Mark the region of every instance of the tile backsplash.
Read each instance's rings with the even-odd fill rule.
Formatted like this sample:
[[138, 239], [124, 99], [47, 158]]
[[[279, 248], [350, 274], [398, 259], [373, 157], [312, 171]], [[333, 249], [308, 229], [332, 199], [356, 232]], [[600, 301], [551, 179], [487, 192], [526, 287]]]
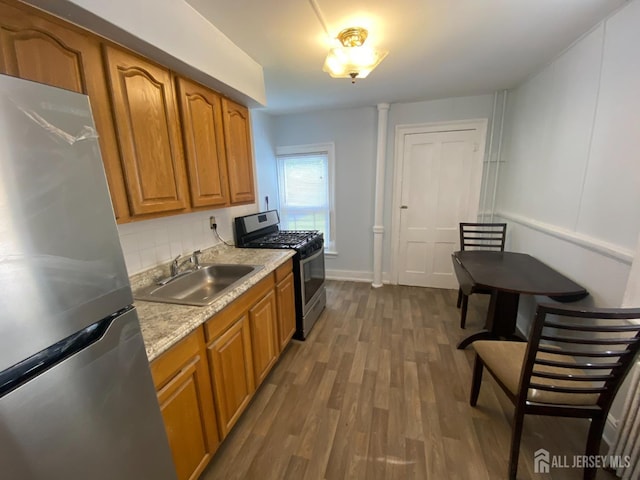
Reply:
[[178, 255], [190, 254], [193, 250], [208, 248], [221, 242], [209, 227], [209, 216], [215, 216], [219, 235], [228, 243], [233, 244], [234, 240], [232, 223], [234, 217], [257, 212], [256, 204], [250, 205], [204, 211], [118, 225], [119, 236], [129, 276], [170, 261]]

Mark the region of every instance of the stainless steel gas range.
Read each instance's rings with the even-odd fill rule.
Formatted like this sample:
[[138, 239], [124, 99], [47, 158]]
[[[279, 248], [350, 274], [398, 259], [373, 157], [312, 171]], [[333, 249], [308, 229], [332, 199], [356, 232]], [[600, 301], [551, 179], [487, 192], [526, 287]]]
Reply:
[[270, 248], [277, 249], [288, 248], [293, 249], [297, 252], [293, 258], [293, 269], [295, 284], [296, 324], [296, 331], [294, 338], [304, 340], [320, 315], [326, 304], [324, 249], [324, 241], [322, 233], [315, 231], [284, 231], [279, 229], [279, 216], [276, 210], [267, 211], [235, 218], [235, 230], [236, 246], [242, 248]]

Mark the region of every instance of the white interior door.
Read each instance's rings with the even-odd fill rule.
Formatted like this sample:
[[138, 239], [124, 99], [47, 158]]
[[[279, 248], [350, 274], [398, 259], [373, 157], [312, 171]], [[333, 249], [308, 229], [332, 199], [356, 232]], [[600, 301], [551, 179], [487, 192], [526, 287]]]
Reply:
[[457, 282], [452, 268], [451, 253], [459, 248], [459, 221], [476, 220], [482, 174], [482, 152], [478, 151], [482, 143], [477, 130], [461, 130], [408, 134], [403, 136], [400, 207], [400, 220], [398, 254], [398, 284], [442, 288], [457, 288]]

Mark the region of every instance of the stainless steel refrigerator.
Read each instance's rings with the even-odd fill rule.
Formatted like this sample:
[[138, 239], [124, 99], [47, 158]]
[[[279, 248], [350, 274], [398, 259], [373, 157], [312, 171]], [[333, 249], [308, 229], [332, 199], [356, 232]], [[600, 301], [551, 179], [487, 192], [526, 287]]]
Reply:
[[11, 480], [48, 479], [160, 480], [177, 478], [151, 377], [111, 205], [88, 98], [80, 94], [11, 77], [0, 75], [0, 478]]

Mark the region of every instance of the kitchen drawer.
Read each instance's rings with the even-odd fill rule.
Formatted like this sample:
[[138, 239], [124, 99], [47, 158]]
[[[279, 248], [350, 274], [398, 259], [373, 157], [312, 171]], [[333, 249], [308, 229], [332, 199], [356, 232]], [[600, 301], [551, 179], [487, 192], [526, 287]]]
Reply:
[[278, 283], [282, 281], [292, 270], [293, 266], [293, 261], [294, 260], [290, 259], [276, 269], [275, 274], [275, 279], [276, 283]]
[[265, 295], [274, 288], [275, 282], [273, 274], [270, 274], [221, 311], [215, 315], [205, 323], [205, 335], [207, 343], [218, 337], [224, 332], [243, 314]]
[[151, 371], [154, 383], [157, 390], [161, 389], [179, 370], [199, 354], [201, 342], [204, 343], [202, 339], [202, 328], [198, 329], [169, 349], [166, 353], [162, 354], [151, 363]]

